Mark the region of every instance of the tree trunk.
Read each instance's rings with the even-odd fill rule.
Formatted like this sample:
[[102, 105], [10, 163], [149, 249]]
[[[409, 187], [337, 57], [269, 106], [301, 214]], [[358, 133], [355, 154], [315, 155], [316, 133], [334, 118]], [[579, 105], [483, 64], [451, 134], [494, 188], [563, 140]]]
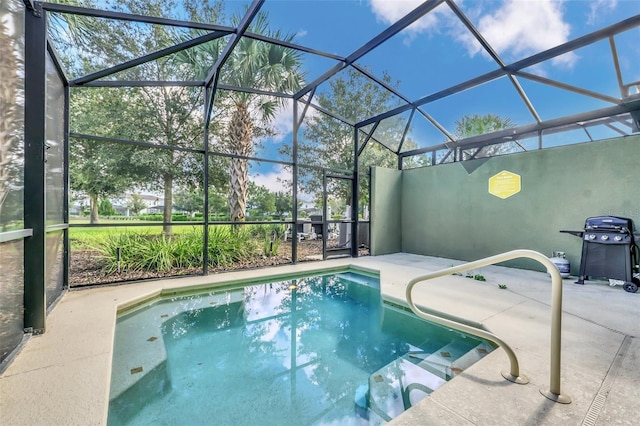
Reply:
[[248, 168], [247, 159], [231, 158], [229, 206], [230, 208], [231, 221], [237, 221], [241, 222], [245, 221], [246, 204], [248, 180]]
[[170, 175], [164, 175], [164, 199], [163, 218], [163, 222], [166, 222], [163, 226], [163, 234], [168, 235], [172, 235], [172, 226], [166, 223], [170, 223], [172, 220], [172, 187], [173, 177]]
[[[247, 160], [243, 158], [232, 158], [230, 164], [230, 183], [228, 200], [229, 204], [231, 221], [237, 221], [241, 222], [245, 220], [247, 193], [247, 189], [249, 181]], [[238, 103], [233, 113], [229, 126], [230, 150], [232, 154], [243, 156], [250, 156], [252, 149], [253, 123], [246, 104]]]
[[98, 222], [98, 196], [95, 194], [89, 194], [90, 202], [90, 224], [94, 224]]

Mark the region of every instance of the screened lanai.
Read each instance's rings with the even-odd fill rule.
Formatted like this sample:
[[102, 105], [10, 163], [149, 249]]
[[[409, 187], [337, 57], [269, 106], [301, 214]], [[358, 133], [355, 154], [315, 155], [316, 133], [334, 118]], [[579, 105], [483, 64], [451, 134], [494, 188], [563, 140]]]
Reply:
[[[532, 210], [533, 197], [524, 206], [469, 207], [472, 217], [451, 216], [449, 224], [441, 221], [462, 201], [436, 196], [439, 190], [451, 195], [487, 183], [483, 174], [476, 183], [464, 181], [483, 168], [514, 169], [542, 186], [562, 186], [570, 174], [578, 181], [553, 196], [553, 217], [605, 213], [640, 219], [633, 193], [637, 195], [640, 119], [640, 5], [635, 2], [466, 2], [453, 0], [415, 1], [263, 1], [179, 2], [114, 0], [44, 2], [3, 0], [1, 9], [3, 130], [0, 151], [0, 258], [2, 359], [6, 359], [26, 335], [44, 333], [47, 314], [63, 292], [70, 288], [188, 275], [199, 275], [348, 256], [353, 257], [401, 251], [472, 259], [513, 243], [508, 238], [483, 246], [461, 223], [475, 222], [491, 232], [491, 211], [522, 219], [521, 208], [528, 208], [527, 224], [508, 224], [537, 232], [535, 221], [550, 214]], [[424, 233], [435, 216], [440, 229], [459, 228], [454, 242]], [[574, 169], [601, 183], [602, 188], [582, 188]], [[417, 199], [423, 196], [442, 206], [440, 211]], [[564, 212], [591, 204], [599, 211]], [[573, 192], [586, 201], [562, 203]], [[607, 163], [607, 158], [620, 158], [624, 165]], [[414, 189], [401, 186], [415, 178]], [[615, 187], [608, 196], [599, 189]], [[473, 248], [462, 253], [454, 245]]]

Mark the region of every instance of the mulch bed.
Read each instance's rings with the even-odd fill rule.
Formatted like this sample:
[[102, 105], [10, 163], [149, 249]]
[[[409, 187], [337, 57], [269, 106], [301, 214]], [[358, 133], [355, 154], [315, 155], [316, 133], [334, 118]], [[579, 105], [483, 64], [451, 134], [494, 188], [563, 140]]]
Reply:
[[[140, 271], [124, 271], [106, 274], [103, 270], [104, 262], [98, 252], [86, 249], [87, 250], [72, 250], [70, 257], [69, 282], [70, 287], [79, 287], [93, 285], [108, 284], [120, 282], [162, 278], [171, 277], [202, 274], [202, 268], [177, 268], [167, 271], [144, 270]], [[210, 274], [230, 271], [255, 269], [286, 264], [291, 264], [291, 244], [282, 244], [277, 255], [269, 257], [263, 256], [257, 256], [241, 262], [237, 262], [232, 265], [208, 268]], [[322, 241], [316, 240], [304, 240], [298, 243], [298, 262], [318, 261], [322, 259]], [[360, 248], [359, 256], [366, 256], [370, 251], [366, 248]]]

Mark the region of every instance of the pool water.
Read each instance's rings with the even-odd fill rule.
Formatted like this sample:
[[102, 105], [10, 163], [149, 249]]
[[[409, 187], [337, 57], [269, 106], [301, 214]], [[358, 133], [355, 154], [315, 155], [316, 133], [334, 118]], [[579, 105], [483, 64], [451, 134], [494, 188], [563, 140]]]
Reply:
[[378, 278], [351, 272], [345, 272], [249, 286], [161, 300], [119, 318], [116, 328], [108, 424], [113, 425], [339, 425], [382, 424], [401, 413], [493, 349], [487, 342], [420, 320], [404, 310], [382, 303]]

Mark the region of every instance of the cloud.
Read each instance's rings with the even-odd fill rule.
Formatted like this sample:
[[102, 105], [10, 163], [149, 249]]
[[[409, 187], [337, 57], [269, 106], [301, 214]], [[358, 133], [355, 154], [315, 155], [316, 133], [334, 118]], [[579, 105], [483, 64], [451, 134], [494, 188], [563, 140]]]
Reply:
[[[285, 137], [293, 132], [293, 100], [286, 98], [284, 106], [278, 109], [274, 118], [270, 123], [276, 133], [270, 140], [276, 143], [281, 142], [285, 139]], [[308, 108], [305, 116], [305, 120], [309, 119], [317, 114], [316, 110], [313, 107]], [[298, 105], [298, 114], [301, 114], [305, 104], [301, 101]]]
[[616, 9], [619, 0], [595, 0], [590, 3], [590, 9], [589, 13], [587, 17], [587, 25], [594, 25], [598, 19], [599, 15]]
[[276, 134], [271, 138], [275, 142], [279, 142], [283, 141], [285, 137], [293, 131], [293, 101], [290, 99], [286, 99], [284, 106], [278, 109], [273, 120], [270, 123], [276, 132]]
[[303, 29], [301, 29], [295, 34], [295, 38], [300, 38], [305, 37], [308, 33], [308, 31]]
[[[495, 2], [456, 2], [462, 7], [484, 37], [507, 63], [551, 48], [568, 41], [571, 27], [564, 19], [563, 0], [502, 0], [495, 9]], [[421, 34], [443, 33], [448, 35], [464, 46], [472, 57], [479, 53], [488, 56], [479, 43], [457, 18], [449, 7], [443, 4], [439, 6], [405, 30], [406, 35], [405, 44], [408, 44]], [[370, 0], [371, 9], [380, 23], [393, 24], [420, 4], [423, 0]], [[578, 58], [575, 54], [569, 53], [551, 60], [555, 65], [572, 66]], [[597, 8], [606, 4], [609, 0], [595, 0]]]
[[[292, 180], [292, 176], [290, 171], [285, 170], [283, 166], [278, 164], [273, 166], [272, 170], [266, 173], [260, 173], [250, 174], [251, 179], [257, 186], [263, 186], [272, 192], [284, 192], [290, 194], [291, 192], [290, 185]], [[307, 192], [299, 190], [297, 199], [307, 207], [313, 206], [316, 195], [314, 192]]]
[[[507, 62], [540, 52], [564, 43], [569, 39], [571, 27], [563, 18], [562, 2], [549, 0], [505, 0], [493, 13], [487, 13], [479, 18], [478, 29], [488, 42]], [[555, 58], [551, 61], [556, 65], [572, 66], [578, 57], [574, 54], [570, 53]], [[469, 52], [472, 56], [482, 50], [477, 43], [470, 43], [468, 37], [459, 39], [466, 43]]]
[[283, 166], [278, 164], [268, 173], [258, 173], [251, 175], [251, 180], [257, 185], [266, 187], [269, 191], [274, 192], [287, 191], [286, 187], [283, 181], [291, 181], [291, 172], [284, 170]]
[[[390, 25], [396, 22], [424, 2], [424, 0], [370, 0], [371, 8], [378, 22]], [[453, 15], [449, 8], [440, 5], [430, 12], [416, 21], [403, 31], [406, 37], [405, 44], [409, 44], [419, 34], [439, 30], [439, 24], [444, 15]]]

